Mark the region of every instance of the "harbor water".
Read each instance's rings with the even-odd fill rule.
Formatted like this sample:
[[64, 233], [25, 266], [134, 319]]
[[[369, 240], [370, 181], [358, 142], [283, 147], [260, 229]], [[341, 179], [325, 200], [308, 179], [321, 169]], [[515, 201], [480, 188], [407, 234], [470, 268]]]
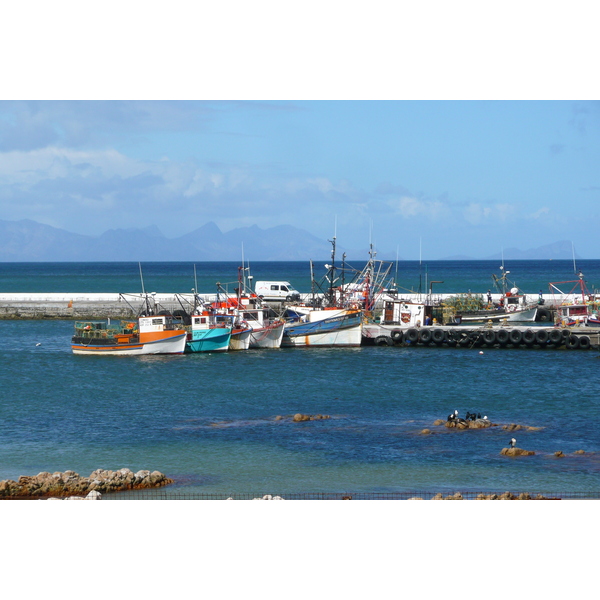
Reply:
[[[0, 480], [70, 469], [86, 476], [96, 469], [157, 469], [176, 481], [167, 491], [205, 494], [363, 492], [600, 492], [600, 390], [598, 353], [523, 349], [419, 347], [303, 348], [173, 356], [112, 357], [74, 356], [70, 349], [73, 321], [0, 321]], [[0, 264], [2, 291], [140, 291], [138, 264]], [[466, 262], [428, 265], [430, 280], [451, 281], [441, 291], [487, 292], [497, 263]], [[523, 291], [536, 294], [545, 283], [574, 278], [570, 261], [523, 261], [510, 267]], [[194, 286], [193, 263], [156, 263], [143, 267], [146, 290], [185, 292]], [[303, 293], [310, 290], [306, 263], [264, 263], [253, 268], [254, 278], [288, 280]], [[198, 290], [210, 292], [215, 282], [236, 281], [237, 264], [197, 264]], [[468, 411], [488, 416], [499, 427], [460, 431], [433, 424], [457, 409], [462, 417]], [[423, 265], [400, 263], [400, 284], [415, 290]], [[600, 280], [600, 261], [581, 261], [590, 289]], [[518, 447], [536, 452], [533, 456], [511, 458], [499, 454], [514, 436]], [[326, 419], [295, 423], [290, 417], [297, 413], [330, 416]], [[502, 425], [517, 424], [534, 428], [508, 431]]]

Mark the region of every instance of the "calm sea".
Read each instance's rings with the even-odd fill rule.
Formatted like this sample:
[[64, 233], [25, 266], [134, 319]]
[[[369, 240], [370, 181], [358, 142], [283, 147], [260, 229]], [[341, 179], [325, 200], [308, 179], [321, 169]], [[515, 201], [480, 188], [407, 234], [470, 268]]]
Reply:
[[[74, 357], [69, 344], [74, 323], [68, 321], [0, 321], [0, 479], [71, 469], [85, 476], [98, 468], [158, 469], [176, 480], [172, 492], [237, 493], [457, 491], [600, 491], [600, 392], [598, 351], [505, 349], [428, 348], [372, 347], [353, 349], [287, 349], [160, 357]], [[140, 292], [138, 263], [5, 263], [0, 265], [0, 292]], [[427, 281], [444, 281], [433, 288], [441, 292], [484, 292], [491, 287], [491, 273], [499, 274], [499, 263], [486, 261], [418, 263], [401, 261], [398, 266], [399, 287], [416, 290]], [[548, 282], [574, 279], [571, 261], [511, 261], [505, 265], [516, 285], [533, 294], [548, 289]], [[146, 291], [184, 292], [196, 286], [192, 263], [142, 263]], [[455, 409], [485, 413], [494, 423], [530, 425], [540, 430], [508, 432], [499, 428], [458, 432], [432, 424]], [[302, 292], [311, 289], [307, 263], [256, 263], [251, 266], [255, 279], [286, 279]], [[203, 292], [214, 291], [216, 283], [236, 282], [237, 263], [196, 263], [197, 288]], [[512, 459], [499, 455], [514, 434], [519, 447], [536, 451], [535, 456]], [[600, 261], [579, 261], [591, 289], [600, 283]], [[331, 419], [298, 423], [274, 417], [299, 413], [330, 415]], [[433, 431], [429, 436], [420, 433], [425, 427]], [[555, 459], [558, 449], [567, 456]]]

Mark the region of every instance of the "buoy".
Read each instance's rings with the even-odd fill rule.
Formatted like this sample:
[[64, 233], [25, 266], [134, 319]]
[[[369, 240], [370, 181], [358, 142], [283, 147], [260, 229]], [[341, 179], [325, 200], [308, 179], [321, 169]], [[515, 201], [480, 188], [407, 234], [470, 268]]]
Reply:
[[482, 351], [480, 351], [479, 354], [482, 355], [485, 353]]

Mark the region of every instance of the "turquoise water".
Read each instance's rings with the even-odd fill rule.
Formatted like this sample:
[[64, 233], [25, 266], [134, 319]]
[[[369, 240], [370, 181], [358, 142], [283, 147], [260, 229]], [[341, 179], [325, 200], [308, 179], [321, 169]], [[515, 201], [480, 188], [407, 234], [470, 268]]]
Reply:
[[[229, 493], [385, 492], [396, 491], [600, 491], [600, 386], [598, 382], [599, 353], [519, 349], [512, 350], [445, 348], [368, 347], [352, 349], [287, 349], [159, 357], [92, 357], [72, 355], [69, 344], [73, 323], [69, 321], [0, 321], [0, 479], [71, 469], [85, 476], [98, 468], [158, 469], [176, 480], [172, 492]], [[542, 428], [538, 431], [507, 432], [499, 428], [458, 432], [432, 424], [455, 409], [485, 413], [495, 424], [515, 423]], [[536, 451], [535, 456], [512, 459], [499, 455], [514, 434], [519, 447]], [[330, 415], [331, 419], [298, 423], [274, 418], [299, 413]], [[568, 456], [559, 460], [552, 455], [559, 449]], [[571, 454], [580, 448], [587, 452], [582, 457]], [[425, 427], [433, 431], [429, 436], [420, 433]]]
[[[139, 263], [0, 263], [0, 293], [15, 292], [76, 292], [137, 293], [141, 292], [140, 267]], [[433, 284], [433, 292], [456, 293], [463, 292], [484, 293], [493, 286], [492, 275], [500, 276], [501, 261], [433, 261], [428, 263], [415, 261], [401, 261], [391, 264], [390, 275], [396, 277], [400, 290], [426, 292], [431, 281], [442, 282]], [[215, 293], [217, 281], [231, 290], [237, 285], [238, 264], [233, 262], [195, 263], [190, 262], [166, 263], [153, 262], [141, 264], [145, 290], [160, 293], [187, 293], [194, 287], [202, 293]], [[506, 261], [505, 268], [511, 272], [507, 277], [527, 294], [549, 293], [549, 282], [570, 280], [575, 278], [573, 261], [565, 260], [548, 260], [544, 261]], [[305, 262], [255, 262], [249, 266], [255, 281], [264, 280], [287, 280], [303, 294], [311, 291], [309, 263]], [[600, 288], [600, 260], [583, 260], [577, 262], [577, 270], [583, 270], [589, 290]], [[330, 257], [314, 263], [315, 278], [319, 281], [325, 274], [325, 263], [331, 262]], [[360, 271], [364, 263], [352, 262], [348, 266]], [[336, 265], [342, 264], [338, 258]]]

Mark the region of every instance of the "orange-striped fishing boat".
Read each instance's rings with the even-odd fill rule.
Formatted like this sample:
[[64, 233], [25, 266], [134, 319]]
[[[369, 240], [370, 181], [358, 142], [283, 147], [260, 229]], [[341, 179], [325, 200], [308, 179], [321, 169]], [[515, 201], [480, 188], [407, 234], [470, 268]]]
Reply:
[[76, 321], [75, 326], [75, 334], [72, 339], [71, 346], [74, 354], [104, 355], [119, 355], [124, 356], [154, 354], [183, 354], [186, 345], [187, 333], [179, 324], [174, 322], [170, 315], [151, 315], [140, 317], [136, 320], [122, 321], [115, 323], [100, 321]]

